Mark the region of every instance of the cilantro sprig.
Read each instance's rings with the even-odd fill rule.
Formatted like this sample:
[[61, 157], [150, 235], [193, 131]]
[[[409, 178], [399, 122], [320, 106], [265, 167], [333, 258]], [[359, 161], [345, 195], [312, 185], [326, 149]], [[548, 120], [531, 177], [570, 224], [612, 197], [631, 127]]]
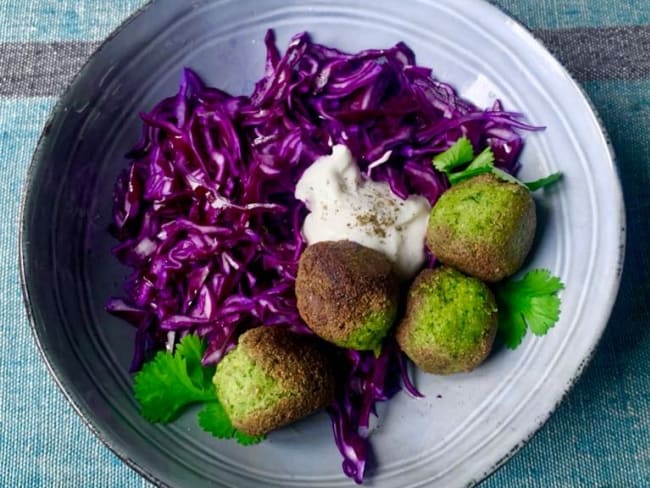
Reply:
[[455, 173], [447, 173], [451, 185], [454, 185], [462, 181], [481, 174], [486, 173], [493, 172], [494, 166], [494, 154], [489, 146], [474, 158], [472, 154], [473, 161], [463, 170]]
[[[494, 165], [494, 153], [489, 145], [482, 152], [475, 156], [473, 146], [467, 137], [461, 137], [448, 149], [434, 157], [433, 164], [436, 169], [446, 174], [452, 186], [470, 178], [487, 173], [492, 173], [501, 180], [525, 186], [531, 192], [547, 187], [561, 179], [562, 174], [558, 172], [531, 182], [525, 183]], [[464, 165], [465, 169], [459, 169]]]
[[446, 173], [464, 164], [471, 162], [474, 158], [474, 153], [473, 146], [467, 137], [461, 137], [448, 149], [434, 157], [433, 162], [434, 165], [437, 170]]
[[233, 438], [243, 445], [259, 443], [265, 436], [249, 436], [235, 429], [217, 398], [215, 387], [212, 381], [215, 371], [215, 366], [206, 367], [200, 363], [206, 347], [203, 341], [196, 335], [187, 335], [177, 344], [175, 352], [159, 351], [152, 360], [144, 364], [141, 370], [134, 376], [134, 395], [139, 404], [143, 417], [153, 423], [168, 423], [179, 417], [189, 406], [201, 403], [205, 405], [198, 415], [198, 422], [201, 428], [218, 438], [225, 439]]
[[258, 443], [263, 440], [264, 436], [251, 436], [243, 433], [234, 428], [223, 407], [219, 402], [213, 402], [205, 405], [198, 415], [198, 422], [203, 430], [210, 433], [217, 438], [224, 439], [235, 438], [241, 445], [250, 445]]
[[530, 191], [535, 191], [550, 185], [558, 181], [562, 178], [562, 173], [554, 173], [550, 175], [527, 183], [526, 185]]
[[552, 328], [559, 319], [561, 301], [558, 295], [564, 286], [560, 279], [554, 276], [546, 269], [535, 269], [527, 273], [522, 279], [514, 281], [510, 280], [500, 283], [495, 290], [498, 309], [498, 335], [508, 348], [513, 349], [519, 346], [528, 329], [537, 336], [543, 336]]

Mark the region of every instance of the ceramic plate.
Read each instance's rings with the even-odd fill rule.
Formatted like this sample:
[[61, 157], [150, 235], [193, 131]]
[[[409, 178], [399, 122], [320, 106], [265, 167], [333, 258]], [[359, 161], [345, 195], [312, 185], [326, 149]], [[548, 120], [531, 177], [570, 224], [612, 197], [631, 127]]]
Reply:
[[370, 487], [457, 487], [478, 482], [506, 460], [541, 426], [581, 372], [606, 325], [618, 289], [624, 241], [623, 201], [611, 150], [597, 118], [584, 95], [560, 64], [520, 24], [481, 0], [422, 0], [409, 2], [345, 0], [186, 1], [162, 0], [154, 2], [128, 21], [93, 56], [58, 104], [38, 146], [26, 188], [21, 231], [23, 281], [34, 333], [46, 363], [69, 400], [91, 428], [112, 450], [151, 481], [175, 487], [331, 487], [352, 485], [341, 473], [341, 460], [333, 442], [328, 418], [323, 413], [274, 433], [262, 444], [246, 448], [202, 434], [189, 414], [170, 426], [151, 425], [139, 416], [128, 372], [134, 329], [104, 312], [105, 298], [119, 293], [126, 271], [109, 255], [113, 242], [106, 230], [110, 219], [113, 181], [126, 164], [123, 154], [139, 139], [138, 112], [150, 109], [156, 101], [175, 92], [183, 65], [196, 69], [210, 83], [233, 93], [248, 93], [263, 71], [264, 49], [262, 39], [267, 28], [274, 28], [281, 48], [295, 32], [308, 30], [316, 41], [350, 51], [389, 46], [403, 40], [416, 52], [419, 64], [433, 67], [436, 77], [453, 84], [463, 96], [483, 107], [500, 98], [508, 109], [524, 112], [530, 122], [548, 127], [544, 132], [528, 134], [522, 159], [524, 180], [562, 170], [564, 182], [537, 196], [543, 229], [528, 267], [546, 267], [565, 281], [561, 319], [544, 339], [529, 336], [516, 351], [498, 350], [474, 373], [440, 377], [417, 373], [415, 379], [427, 399], [415, 401], [402, 393], [382, 406], [372, 437], [373, 461], [367, 475]]

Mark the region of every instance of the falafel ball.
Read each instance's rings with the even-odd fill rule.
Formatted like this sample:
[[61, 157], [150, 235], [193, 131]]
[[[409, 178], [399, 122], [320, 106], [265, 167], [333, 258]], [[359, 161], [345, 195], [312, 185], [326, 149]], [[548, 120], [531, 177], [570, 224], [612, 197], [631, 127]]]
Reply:
[[216, 387], [217, 396], [235, 428], [248, 435], [260, 435], [290, 423], [315, 412], [333, 401], [335, 382], [331, 366], [326, 357], [315, 345], [312, 338], [298, 335], [282, 327], [258, 327], [247, 331], [240, 336], [237, 347], [228, 353], [217, 366], [213, 381]]
[[450, 374], [474, 369], [487, 357], [493, 344], [497, 328], [497, 308], [494, 296], [486, 284], [475, 278], [466, 276], [451, 267], [440, 267], [434, 270], [425, 269], [417, 276], [408, 293], [406, 314], [396, 329], [396, 339], [401, 348], [418, 367], [427, 373], [440, 374]]
[[427, 246], [440, 262], [453, 267], [467, 274], [489, 282], [496, 282], [516, 272], [522, 265], [532, 245], [536, 227], [535, 205], [529, 191], [521, 185], [503, 181], [491, 174], [484, 174], [465, 181], [451, 188], [445, 192], [431, 210], [426, 239]]
[[307, 247], [300, 259], [295, 288], [299, 313], [311, 330], [323, 339], [345, 348], [379, 351], [383, 340], [396, 318], [398, 308], [399, 282], [390, 260], [382, 253], [351, 241], [321, 241]]

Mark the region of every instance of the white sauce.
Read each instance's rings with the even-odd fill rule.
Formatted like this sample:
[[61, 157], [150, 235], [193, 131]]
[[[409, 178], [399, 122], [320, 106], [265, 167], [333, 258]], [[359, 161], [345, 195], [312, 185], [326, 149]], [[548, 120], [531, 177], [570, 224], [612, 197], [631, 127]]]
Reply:
[[350, 240], [383, 253], [394, 262], [396, 272], [404, 278], [410, 278], [419, 270], [424, 261], [424, 242], [430, 210], [430, 206], [425, 198], [411, 195], [407, 200], [402, 200], [392, 192], [388, 184], [375, 182], [363, 177], [349, 149], [343, 145], [334, 145], [331, 155], [320, 157], [304, 172], [296, 187], [295, 197], [304, 202], [310, 211], [302, 227], [302, 233], [308, 244], [324, 241], [341, 240]]

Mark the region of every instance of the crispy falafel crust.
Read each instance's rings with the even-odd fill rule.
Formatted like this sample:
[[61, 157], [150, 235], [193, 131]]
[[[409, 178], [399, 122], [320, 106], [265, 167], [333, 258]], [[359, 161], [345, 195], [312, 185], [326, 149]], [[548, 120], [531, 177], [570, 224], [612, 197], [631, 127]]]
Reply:
[[[297, 307], [302, 318], [313, 331], [322, 338], [342, 347], [373, 350], [378, 347], [396, 318], [399, 295], [399, 281], [388, 258], [379, 252], [348, 240], [319, 242], [307, 247], [301, 256], [296, 282]], [[356, 338], [365, 337], [366, 344], [360, 344]], [[370, 331], [363, 330], [369, 327], [374, 330]]]
[[[415, 364], [425, 372], [435, 374], [448, 374], [471, 371], [486, 359], [491, 350], [497, 330], [497, 308], [493, 294], [486, 285], [475, 278], [465, 276], [452, 268], [441, 267], [434, 270], [425, 269], [417, 276], [409, 291], [405, 315], [396, 330], [396, 338], [400, 347]], [[458, 280], [462, 280], [457, 288], [453, 282]], [[459, 339], [462, 335], [466, 335], [463, 343]]]
[[[272, 379], [279, 387], [281, 392], [262, 408], [254, 409], [239, 417], [230, 416], [234, 427], [249, 435], [260, 435], [300, 419], [317, 411], [333, 401], [335, 384], [334, 377], [329, 359], [314, 343], [314, 338], [298, 335], [282, 327], [257, 327], [246, 332], [240, 336], [237, 349], [248, 357], [261, 374]], [[217, 369], [216, 382], [218, 395], [225, 407], [227, 401], [221, 400], [219, 385], [219, 369]]]
[[465, 181], [447, 190], [432, 209], [426, 239], [427, 247], [443, 263], [485, 281], [497, 282], [514, 273], [521, 267], [532, 246], [536, 227], [536, 217], [535, 204], [529, 191], [521, 185], [502, 181], [492, 174], [484, 174]]

